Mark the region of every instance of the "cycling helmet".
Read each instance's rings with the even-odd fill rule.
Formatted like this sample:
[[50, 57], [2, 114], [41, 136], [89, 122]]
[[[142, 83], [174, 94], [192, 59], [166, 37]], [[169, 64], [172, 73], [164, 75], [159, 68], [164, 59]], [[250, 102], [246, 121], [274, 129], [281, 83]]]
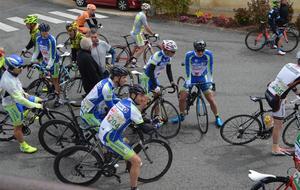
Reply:
[[47, 32], [51, 29], [50, 28], [49, 24], [43, 23], [42, 22], [39, 26], [39, 31], [42, 32]]
[[163, 40], [162, 46], [164, 50], [167, 50], [172, 52], [176, 52], [178, 48], [176, 44], [173, 40]]
[[78, 29], [78, 25], [77, 25], [76, 21], [71, 22], [73, 23], [68, 22], [66, 25], [66, 30], [68, 31], [77, 30]]
[[38, 16], [34, 15], [29, 15], [24, 19], [24, 23], [27, 24], [37, 24], [38, 22]]
[[195, 41], [193, 44], [195, 50], [198, 51], [204, 51], [206, 47], [206, 42], [203, 40], [198, 40], [200, 41]]
[[134, 84], [134, 85], [129, 87], [129, 93], [132, 94], [137, 94], [135, 95], [139, 94], [143, 94], [142, 95], [146, 94], [146, 92], [144, 88], [140, 85], [138, 84]]
[[93, 4], [88, 4], [87, 7], [88, 10], [96, 10], [96, 6]]
[[125, 67], [121, 66], [113, 66], [110, 72], [111, 78], [112, 78], [116, 76], [127, 76], [129, 73], [127, 69]]
[[21, 67], [24, 63], [23, 59], [18, 55], [14, 54], [11, 55], [5, 58], [5, 64], [10, 68], [17, 68]]
[[272, 0], [271, 3], [271, 7], [274, 8], [275, 8], [279, 7], [280, 3], [280, 0]]
[[141, 5], [141, 9], [144, 10], [149, 10], [151, 8], [150, 4], [146, 3], [144, 3]]

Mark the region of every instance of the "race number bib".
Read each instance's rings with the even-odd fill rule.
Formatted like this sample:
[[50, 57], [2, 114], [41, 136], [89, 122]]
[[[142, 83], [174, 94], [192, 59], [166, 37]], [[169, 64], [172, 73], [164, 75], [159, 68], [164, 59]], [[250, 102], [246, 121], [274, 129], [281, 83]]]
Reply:
[[90, 100], [86, 99], [85, 98], [82, 102], [81, 109], [84, 113], [90, 112], [94, 107], [95, 106]]
[[48, 62], [49, 58], [49, 52], [47, 47], [42, 45], [40, 45], [40, 49], [41, 53], [43, 56], [45, 62]]
[[109, 112], [106, 119], [108, 122], [112, 127], [112, 128], [116, 130], [126, 122], [126, 121], [122, 113], [115, 107], [113, 107]]
[[270, 85], [270, 87], [274, 90], [277, 95], [281, 96], [288, 88], [288, 87], [284, 82], [280, 80], [276, 80], [276, 82], [272, 82]]

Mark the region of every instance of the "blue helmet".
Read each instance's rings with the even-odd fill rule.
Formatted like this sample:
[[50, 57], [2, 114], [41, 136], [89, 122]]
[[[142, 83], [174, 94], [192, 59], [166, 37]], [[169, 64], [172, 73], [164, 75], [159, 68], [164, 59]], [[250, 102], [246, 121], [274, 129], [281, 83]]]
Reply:
[[21, 67], [24, 63], [23, 59], [18, 55], [14, 54], [11, 55], [5, 58], [5, 64], [10, 68], [17, 68]]
[[49, 24], [45, 23], [41, 23], [39, 26], [39, 31], [42, 32], [47, 32], [51, 29], [50, 28]]

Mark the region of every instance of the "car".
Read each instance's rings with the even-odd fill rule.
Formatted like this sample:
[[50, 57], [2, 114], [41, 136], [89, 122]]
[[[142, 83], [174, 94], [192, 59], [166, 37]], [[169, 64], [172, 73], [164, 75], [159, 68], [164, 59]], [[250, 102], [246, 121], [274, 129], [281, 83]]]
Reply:
[[120, 10], [124, 11], [130, 9], [139, 9], [141, 6], [141, 0], [74, 0], [76, 4], [76, 5], [81, 7], [85, 6], [90, 3], [97, 5], [103, 5], [116, 7]]

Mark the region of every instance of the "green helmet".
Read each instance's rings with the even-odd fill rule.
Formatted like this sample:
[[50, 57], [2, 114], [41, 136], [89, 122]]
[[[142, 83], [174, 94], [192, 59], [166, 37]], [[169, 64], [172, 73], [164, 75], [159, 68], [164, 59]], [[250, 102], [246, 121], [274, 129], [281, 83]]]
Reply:
[[271, 6], [272, 8], [276, 8], [279, 7], [280, 3], [280, 0], [271, 0]]
[[24, 23], [27, 24], [37, 24], [38, 22], [38, 17], [35, 15], [29, 15], [24, 19]]

